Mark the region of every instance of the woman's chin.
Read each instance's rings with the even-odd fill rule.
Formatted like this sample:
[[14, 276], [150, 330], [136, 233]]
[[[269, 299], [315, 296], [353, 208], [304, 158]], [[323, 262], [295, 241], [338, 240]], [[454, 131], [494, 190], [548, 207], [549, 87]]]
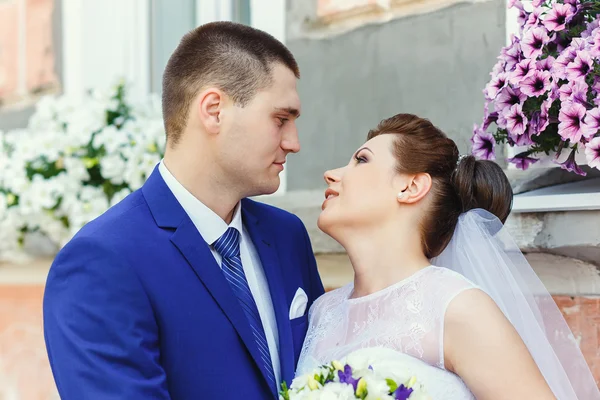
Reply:
[[341, 225], [339, 218], [335, 214], [331, 212], [333, 210], [324, 209], [320, 214], [317, 221], [317, 227], [324, 233], [336, 240], [337, 234]]
[[317, 226], [320, 230], [326, 234], [330, 235], [331, 221], [332, 223], [330, 216], [326, 215], [328, 214], [326, 210], [322, 210], [317, 220]]

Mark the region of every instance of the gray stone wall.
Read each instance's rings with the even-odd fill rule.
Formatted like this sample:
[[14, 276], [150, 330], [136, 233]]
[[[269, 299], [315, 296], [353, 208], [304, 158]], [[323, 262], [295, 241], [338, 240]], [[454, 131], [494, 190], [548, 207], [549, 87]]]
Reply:
[[298, 85], [304, 114], [298, 122], [302, 152], [289, 158], [288, 190], [308, 190], [323, 187], [322, 173], [327, 169], [347, 163], [354, 150], [365, 141], [367, 132], [382, 119], [400, 112], [414, 113], [430, 119], [457, 141], [462, 153], [467, 150], [474, 122], [479, 122], [483, 112], [483, 89], [489, 78], [489, 73], [505, 41], [505, 5], [503, 0], [494, 0], [488, 2], [456, 5], [431, 13], [401, 18], [378, 24], [370, 24], [339, 34], [314, 34], [308, 26], [314, 17], [316, 1], [289, 2], [287, 44], [298, 60], [302, 75]]

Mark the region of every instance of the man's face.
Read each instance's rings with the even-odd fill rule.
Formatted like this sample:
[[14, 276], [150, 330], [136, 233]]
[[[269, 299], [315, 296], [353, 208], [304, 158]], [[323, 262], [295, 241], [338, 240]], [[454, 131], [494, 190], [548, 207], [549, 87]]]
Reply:
[[243, 107], [231, 105], [225, 114], [218, 145], [220, 157], [217, 161], [230, 182], [236, 186], [244, 196], [251, 196], [274, 193], [280, 185], [280, 175], [288, 153], [297, 153], [300, 149], [296, 120], [300, 113], [300, 102], [296, 88], [296, 78], [293, 72], [283, 65], [278, 63], [272, 66], [272, 85], [257, 92], [253, 98]]

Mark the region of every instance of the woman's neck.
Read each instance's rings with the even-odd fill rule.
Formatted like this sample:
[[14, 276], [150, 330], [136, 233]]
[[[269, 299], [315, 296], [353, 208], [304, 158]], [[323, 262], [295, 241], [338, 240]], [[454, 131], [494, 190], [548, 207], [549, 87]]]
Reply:
[[395, 232], [380, 229], [375, 232], [364, 232], [352, 235], [345, 239], [343, 244], [347, 252], [354, 270], [354, 291], [352, 297], [360, 297], [374, 293], [392, 285], [410, 276], [416, 272], [430, 265], [430, 261], [425, 256], [422, 250], [420, 236], [411, 232], [394, 229]]

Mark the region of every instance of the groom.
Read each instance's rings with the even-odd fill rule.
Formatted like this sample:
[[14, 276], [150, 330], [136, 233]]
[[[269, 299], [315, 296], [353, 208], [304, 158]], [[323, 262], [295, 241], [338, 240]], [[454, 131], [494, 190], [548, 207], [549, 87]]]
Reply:
[[44, 330], [49, 359], [62, 400], [106, 399], [276, 399], [280, 381], [291, 382], [307, 328], [307, 310], [323, 290], [307, 233], [300, 219], [286, 212], [246, 198], [276, 192], [287, 154], [300, 151], [295, 120], [301, 111], [296, 85], [299, 74], [297, 63], [286, 47], [266, 33], [243, 25], [220, 22], [202, 26], [186, 34], [169, 60], [163, 76], [163, 114], [167, 135], [165, 159], [158, 165], [143, 187], [82, 229], [58, 254], [49, 272], [44, 299]]

